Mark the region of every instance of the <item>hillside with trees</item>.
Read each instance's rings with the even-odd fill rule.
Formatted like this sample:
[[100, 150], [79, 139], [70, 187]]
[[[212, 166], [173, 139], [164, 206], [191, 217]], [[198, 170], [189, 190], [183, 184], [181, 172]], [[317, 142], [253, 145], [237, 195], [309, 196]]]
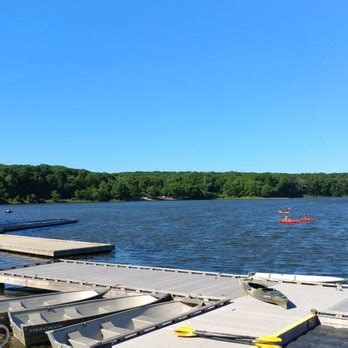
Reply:
[[150, 199], [203, 199], [257, 197], [269, 198], [276, 197], [302, 197], [307, 196], [330, 197], [348, 196], [348, 173], [340, 173], [326, 174], [322, 173], [308, 174], [249, 173], [234, 172], [129, 172], [112, 174], [108, 173], [97, 173], [79, 169], [74, 169], [58, 166], [40, 165], [36, 166], [26, 165], [0, 165], [0, 202], [4, 203], [8, 202], [13, 203], [56, 201], [99, 201], [122, 200], [138, 200], [146, 197]]

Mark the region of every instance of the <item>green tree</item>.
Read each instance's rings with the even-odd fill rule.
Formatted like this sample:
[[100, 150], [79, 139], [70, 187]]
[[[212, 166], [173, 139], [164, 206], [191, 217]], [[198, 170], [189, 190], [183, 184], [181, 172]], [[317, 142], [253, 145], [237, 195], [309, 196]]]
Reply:
[[119, 200], [125, 199], [129, 199], [130, 197], [130, 193], [127, 184], [121, 180], [117, 180], [113, 185], [111, 191], [111, 197], [115, 199], [121, 199]]
[[227, 181], [224, 187], [224, 192], [226, 197], [230, 197], [232, 198], [236, 197], [236, 198], [244, 196], [244, 184], [242, 180], [240, 179], [233, 179], [235, 180]]
[[51, 192], [51, 199], [54, 201], [59, 201], [61, 198], [60, 193], [59, 195], [58, 191], [54, 190]]
[[158, 188], [152, 185], [148, 187], [147, 186], [146, 192], [146, 196], [150, 197], [151, 198], [158, 198], [156, 197], [160, 196], [160, 192]]
[[38, 200], [35, 194], [31, 193], [32, 194], [28, 194], [26, 197], [26, 201], [29, 203], [34, 203], [38, 202]]

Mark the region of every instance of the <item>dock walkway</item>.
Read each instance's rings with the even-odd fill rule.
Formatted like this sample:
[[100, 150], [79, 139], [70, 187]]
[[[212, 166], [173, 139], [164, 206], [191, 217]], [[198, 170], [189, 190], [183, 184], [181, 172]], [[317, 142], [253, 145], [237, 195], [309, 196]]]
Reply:
[[45, 220], [41, 220], [22, 222], [17, 222], [4, 224], [0, 224], [0, 233], [9, 232], [18, 230], [29, 229], [45, 227], [61, 225], [75, 223], [77, 222], [77, 219], [47, 219]]
[[106, 243], [93, 243], [76, 241], [55, 239], [42, 238], [2, 234], [0, 237], [0, 250], [26, 254], [51, 257], [55, 258], [76, 255], [105, 252], [114, 250], [114, 245]]
[[[67, 291], [93, 287], [109, 287], [114, 290], [130, 292], [149, 293], [169, 293], [176, 296], [188, 297], [209, 300], [222, 300], [228, 298], [233, 299], [245, 295], [238, 281], [246, 275], [231, 274], [167, 268], [103, 263], [74, 260], [57, 259], [26, 266], [19, 266], [6, 270], [0, 270], [0, 283], [4, 283], [53, 290]], [[336, 285], [328, 284], [321, 284], [320, 287], [335, 288]], [[348, 285], [343, 285], [342, 288], [348, 290]], [[318, 284], [307, 283], [313, 287]], [[283, 282], [291, 284], [295, 282]]]
[[86, 287], [110, 287], [117, 291], [152, 293], [170, 293], [177, 296], [200, 298], [208, 300], [217, 300], [240, 297], [244, 294], [239, 284], [240, 275], [222, 274], [211, 272], [203, 272], [155, 267], [150, 267], [89, 262], [70, 260], [53, 260], [38, 264], [31, 267], [19, 267], [8, 270], [0, 271], [0, 283], [5, 283], [54, 290], [77, 290]]

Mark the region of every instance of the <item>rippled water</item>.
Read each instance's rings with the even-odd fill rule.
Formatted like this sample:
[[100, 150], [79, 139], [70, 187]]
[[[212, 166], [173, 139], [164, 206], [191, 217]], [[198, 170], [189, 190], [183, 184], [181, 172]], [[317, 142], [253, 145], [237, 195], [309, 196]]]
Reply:
[[[111, 262], [161, 266], [238, 273], [246, 273], [252, 271], [313, 274], [327, 274], [348, 277], [348, 198], [334, 199], [234, 200], [226, 201], [187, 201], [108, 203], [52, 204], [11, 206], [13, 214], [2, 213], [9, 206], [1, 206], [0, 222], [30, 220], [52, 218], [79, 218], [78, 224], [17, 232], [15, 233], [25, 235], [102, 242], [112, 242], [116, 244], [116, 252], [85, 257], [92, 260]], [[317, 219], [313, 224], [285, 225], [277, 223], [279, 216], [277, 209], [291, 207], [295, 217], [305, 213]], [[1, 267], [36, 261], [36, 258], [1, 252], [0, 257]]]

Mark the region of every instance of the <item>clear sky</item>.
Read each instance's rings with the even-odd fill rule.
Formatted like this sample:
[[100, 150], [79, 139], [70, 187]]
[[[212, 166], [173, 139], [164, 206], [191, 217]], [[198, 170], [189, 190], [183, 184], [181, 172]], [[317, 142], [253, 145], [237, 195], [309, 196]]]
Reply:
[[313, 0], [264, 1], [210, 0], [89, 1], [85, 0], [33, 1], [1, 0], [0, 5], [0, 163], [57, 164], [98, 171], [171, 170], [305, 172], [348, 172], [348, 2], [344, 0], [327, 1]]

